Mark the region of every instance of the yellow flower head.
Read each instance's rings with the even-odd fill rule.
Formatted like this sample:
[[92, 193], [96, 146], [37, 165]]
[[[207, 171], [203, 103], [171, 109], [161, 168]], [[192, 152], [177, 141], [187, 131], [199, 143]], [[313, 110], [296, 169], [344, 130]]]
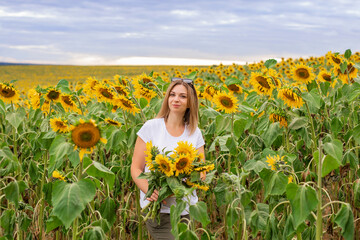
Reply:
[[50, 125], [54, 132], [65, 133], [69, 132], [70, 131], [70, 127], [67, 122], [67, 120], [63, 120], [60, 118], [54, 118], [50, 119]]
[[17, 90], [11, 85], [10, 84], [6, 84], [0, 83], [0, 99], [1, 99], [6, 103], [12, 103], [10, 102], [16, 103], [19, 99], [19, 94]]
[[53, 170], [52, 177], [58, 179], [59, 179], [63, 181], [65, 181], [65, 177], [60, 174], [56, 169], [54, 172]]
[[113, 112], [114, 112], [119, 108], [123, 110], [124, 111], [130, 112], [131, 114], [136, 115], [134, 114], [140, 112], [140, 109], [136, 107], [135, 102], [134, 104], [131, 100], [124, 96], [120, 95], [118, 97], [117, 96], [113, 102]]
[[47, 100], [49, 102], [53, 101], [54, 102], [58, 102], [60, 101], [61, 91], [51, 87], [44, 96], [45, 100]]
[[267, 95], [271, 96], [272, 92], [273, 91], [275, 87], [273, 83], [271, 78], [261, 73], [253, 72], [252, 72], [249, 83], [253, 86], [255, 91], [260, 95]]
[[168, 177], [173, 176], [174, 174], [174, 166], [170, 160], [169, 159], [169, 158], [164, 155], [160, 154], [159, 154], [155, 157], [155, 161], [158, 166], [158, 169], [162, 172]]
[[280, 161], [284, 162], [283, 161], [284, 156], [282, 156], [281, 159], [279, 155], [274, 156], [270, 156], [270, 155], [266, 157], [267, 159], [266, 161], [271, 168], [271, 170], [277, 170], [277, 166]]
[[193, 161], [197, 156], [198, 158], [198, 152], [192, 144], [186, 141], [179, 141], [177, 146], [174, 150], [172, 155], [171, 156], [172, 158], [176, 158], [182, 154], [184, 155], [188, 155], [191, 159]]
[[278, 94], [278, 98], [282, 99], [286, 105], [290, 106], [288, 107], [300, 108], [304, 103], [302, 98], [290, 88], [283, 88], [279, 90]]
[[237, 98], [232, 95], [233, 94], [228, 94], [224, 92], [220, 92], [213, 96], [213, 100], [214, 102], [217, 106], [217, 110], [222, 111], [223, 111], [226, 113], [236, 113], [238, 110], [238, 102]]
[[315, 76], [313, 72], [312, 73], [312, 69], [304, 64], [298, 64], [291, 69], [292, 75], [295, 81], [302, 83], [307, 84], [314, 80]]
[[273, 122], [279, 122], [281, 126], [286, 128], [288, 125], [287, 119], [285, 115], [284, 114], [282, 115], [279, 113], [271, 113], [269, 117], [269, 120]]
[[109, 124], [110, 125], [117, 126], [115, 127], [120, 127], [121, 125], [121, 123], [112, 119], [108, 118], [105, 118], [105, 122]]
[[174, 164], [175, 176], [177, 176], [184, 173], [186, 174], [190, 174], [192, 171], [192, 165], [193, 159], [187, 154], [180, 154], [175, 160]]

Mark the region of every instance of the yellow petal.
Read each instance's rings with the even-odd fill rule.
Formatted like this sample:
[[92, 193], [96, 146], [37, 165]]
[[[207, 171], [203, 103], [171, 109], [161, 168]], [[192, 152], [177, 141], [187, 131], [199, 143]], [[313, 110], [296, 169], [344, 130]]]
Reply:
[[100, 138], [100, 141], [105, 144], [107, 144], [107, 139], [103, 138]]

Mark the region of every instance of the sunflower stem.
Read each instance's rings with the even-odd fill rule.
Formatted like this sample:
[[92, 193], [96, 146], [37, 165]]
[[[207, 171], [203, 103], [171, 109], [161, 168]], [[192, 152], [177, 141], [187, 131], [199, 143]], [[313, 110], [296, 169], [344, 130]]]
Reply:
[[142, 109], [140, 105], [140, 104], [135, 97], [133, 98], [140, 110], [140, 114], [144, 123], [147, 121]]
[[126, 131], [128, 130], [128, 126], [126, 114], [124, 110], [122, 109], [123, 114], [124, 118], [125, 125]]
[[44, 209], [45, 207], [45, 198], [44, 194], [43, 189], [46, 179], [47, 170], [48, 158], [48, 151], [45, 151], [44, 158], [44, 167], [41, 184], [40, 187], [41, 200], [41, 204], [38, 222], [39, 226], [39, 238], [40, 240], [42, 239], [43, 227]]
[[[317, 148], [316, 139], [315, 130], [313, 120], [308, 106], [307, 101], [304, 100], [305, 105], [307, 110], [308, 115], [311, 126], [312, 140], [312, 153], [314, 156], [314, 152], [315, 152]], [[312, 166], [314, 171], [315, 169], [315, 162], [314, 161]]]
[[322, 179], [321, 175], [322, 171], [322, 159], [321, 138], [319, 141], [319, 157], [317, 169], [317, 190], [318, 200], [317, 209], [316, 228], [316, 240], [321, 240], [322, 238]]
[[75, 95], [75, 97], [77, 100], [79, 104], [82, 115], [84, 115], [83, 110], [83, 108], [80, 100], [79, 97]]

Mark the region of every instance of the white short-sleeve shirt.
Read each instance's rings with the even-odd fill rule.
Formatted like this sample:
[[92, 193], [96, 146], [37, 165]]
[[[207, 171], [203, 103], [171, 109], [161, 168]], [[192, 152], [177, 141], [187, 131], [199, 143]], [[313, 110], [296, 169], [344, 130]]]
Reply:
[[[199, 128], [196, 128], [195, 132], [191, 135], [186, 125], [185, 130], [181, 136], [177, 137], [170, 135], [166, 128], [165, 122], [164, 118], [158, 118], [156, 119], [152, 119], [147, 121], [137, 133], [138, 136], [146, 143], [151, 141], [153, 145], [158, 147], [159, 150], [165, 152], [169, 151], [171, 152], [167, 155], [171, 155], [173, 150], [177, 147], [177, 143], [180, 141], [186, 141], [190, 143], [197, 149], [201, 147], [205, 144], [202, 134]], [[167, 203], [165, 206], [163, 203], [160, 213], [170, 213], [170, 209], [171, 205], [175, 204], [175, 198], [167, 199]], [[140, 189], [140, 204], [142, 208], [146, 206], [149, 202], [145, 199], [145, 195]], [[195, 190], [190, 197], [190, 205], [197, 204], [198, 198]], [[185, 210], [180, 214], [183, 215], [188, 214], [188, 205]], [[149, 170], [146, 165], [144, 171], [148, 172]], [[185, 198], [184, 200], [186, 203], [187, 201]]]

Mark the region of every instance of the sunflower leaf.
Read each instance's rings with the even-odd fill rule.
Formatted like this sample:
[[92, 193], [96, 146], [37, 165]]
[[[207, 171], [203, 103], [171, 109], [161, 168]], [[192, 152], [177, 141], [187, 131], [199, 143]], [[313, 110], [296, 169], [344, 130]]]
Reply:
[[265, 61], [264, 66], [268, 68], [270, 68], [276, 65], [277, 64], [277, 60], [273, 59], [269, 59]]
[[350, 49], [347, 49], [344, 54], [344, 56], [347, 60], [348, 59], [350, 58], [352, 53]]

